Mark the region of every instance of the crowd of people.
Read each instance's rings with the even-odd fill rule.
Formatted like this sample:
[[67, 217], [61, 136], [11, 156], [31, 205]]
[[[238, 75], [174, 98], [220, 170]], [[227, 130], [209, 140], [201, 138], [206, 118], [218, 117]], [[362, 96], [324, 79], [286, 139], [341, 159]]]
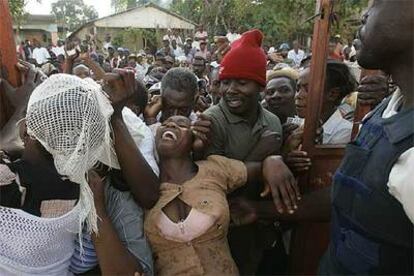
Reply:
[[[330, 222], [332, 226], [329, 248], [320, 262], [319, 274], [413, 274], [413, 257], [414, 187], [410, 170], [414, 163], [413, 98], [413, 41], [411, 35], [414, 4], [410, 1], [375, 1], [363, 17], [358, 39], [344, 42], [338, 34], [330, 40], [320, 119], [316, 142], [320, 144], [348, 144], [343, 162], [333, 178], [333, 186], [302, 194], [296, 179], [312, 167], [312, 160], [302, 148], [304, 125], [308, 112], [312, 54], [302, 49], [298, 40], [267, 48], [263, 46], [264, 33], [256, 29], [239, 34], [231, 30], [225, 35], [210, 37], [201, 25], [193, 36], [183, 39], [173, 30], [168, 30], [162, 40], [162, 47], [153, 52], [148, 47], [134, 54], [124, 47], [114, 47], [109, 33], [100, 47], [88, 38], [73, 38], [46, 49], [37, 41], [21, 43], [16, 49], [20, 60], [17, 66], [25, 81], [21, 87], [13, 88], [3, 79], [2, 86], [15, 112], [0, 132], [0, 275], [70, 275], [75, 274], [136, 275], [280, 275], [288, 273], [287, 268], [292, 222]], [[357, 101], [377, 106], [367, 115], [355, 140], [350, 141]], [[361, 78], [361, 67], [383, 71], [383, 73]], [[384, 47], [384, 39], [394, 47]]]

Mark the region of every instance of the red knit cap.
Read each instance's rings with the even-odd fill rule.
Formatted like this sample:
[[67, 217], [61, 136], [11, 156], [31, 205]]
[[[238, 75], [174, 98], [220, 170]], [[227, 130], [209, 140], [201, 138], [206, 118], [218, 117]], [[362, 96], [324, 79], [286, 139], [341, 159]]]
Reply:
[[264, 86], [266, 85], [266, 56], [261, 46], [263, 38], [261, 31], [254, 29], [242, 34], [241, 38], [235, 41], [231, 46], [231, 50], [226, 54], [221, 63], [219, 77], [220, 80], [229, 79], [246, 79], [253, 80]]

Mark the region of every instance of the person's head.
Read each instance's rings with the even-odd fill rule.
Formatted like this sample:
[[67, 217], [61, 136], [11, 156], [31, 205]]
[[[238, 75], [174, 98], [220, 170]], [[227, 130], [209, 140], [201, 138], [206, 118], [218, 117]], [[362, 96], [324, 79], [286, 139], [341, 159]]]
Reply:
[[205, 31], [204, 30], [204, 28], [203, 24], [200, 24], [198, 27], [198, 31], [201, 32]]
[[173, 49], [176, 49], [177, 47], [177, 43], [175, 39], [171, 41], [171, 45]]
[[155, 55], [154, 67], [155, 66], [160, 67], [158, 66], [163, 66], [165, 61], [165, 55], [163, 53], [159, 52], [158, 51]]
[[215, 68], [214, 68], [210, 71], [209, 80], [210, 80], [209, 85], [209, 92], [213, 99], [213, 104], [218, 104], [222, 96], [220, 93], [220, 88], [219, 71], [219, 67]]
[[296, 86], [296, 81], [299, 77], [297, 72], [291, 68], [284, 68], [273, 72], [269, 75], [267, 83], [265, 90], [265, 99], [269, 111], [278, 116], [280, 120], [284, 123], [288, 117], [290, 117], [296, 114], [295, 100]]
[[[333, 112], [337, 106], [339, 106], [344, 97], [355, 90], [357, 82], [350, 71], [347, 65], [340, 61], [328, 60], [326, 70], [326, 81], [322, 107], [322, 114], [329, 114]], [[307, 96], [309, 91], [310, 77], [310, 67], [307, 67], [300, 72], [297, 87], [297, 92], [295, 98], [296, 110], [299, 117], [303, 118], [306, 116], [307, 100]]]
[[200, 49], [201, 51], [205, 51], [206, 50], [207, 42], [205, 40], [201, 40], [199, 44]]
[[297, 51], [299, 50], [300, 45], [298, 40], [294, 40], [296, 41], [293, 41], [292, 45], [294, 50]]
[[131, 55], [129, 55], [128, 60], [128, 67], [130, 67], [135, 68], [137, 64], [137, 56], [133, 54]]
[[117, 52], [120, 58], [121, 56], [121, 59], [124, 55], [124, 49], [120, 47], [117, 49]]
[[289, 45], [286, 43], [282, 43], [279, 48], [279, 52], [283, 58], [287, 58], [289, 50]]
[[110, 136], [110, 118], [113, 110], [108, 99], [103, 92], [100, 86], [91, 80], [82, 80], [75, 76], [67, 74], [57, 74], [49, 77], [33, 91], [29, 100], [25, 120], [27, 128], [28, 143], [25, 148], [25, 156], [33, 155], [40, 156], [30, 141], [37, 141], [53, 158], [52, 166], [56, 169], [59, 174], [80, 185], [81, 199], [86, 204], [81, 204], [80, 227], [86, 221], [93, 230], [97, 229], [97, 218], [93, 205], [93, 197], [86, 178], [87, 172], [99, 161], [104, 162], [108, 165], [113, 165], [116, 159]]
[[328, 53], [329, 55], [333, 55], [335, 52], [336, 48], [336, 44], [337, 44], [335, 40], [336, 39], [331, 39], [328, 44]]
[[367, 69], [382, 69], [387, 72], [393, 64], [400, 64], [410, 62], [412, 67], [413, 57], [413, 36], [412, 32], [414, 24], [414, 1], [398, 0], [389, 1], [381, 0], [374, 0], [372, 5], [368, 11], [363, 15], [362, 21], [362, 25], [359, 31], [359, 36], [361, 43], [361, 48], [357, 55], [358, 64]]
[[174, 62], [175, 62], [174, 58], [168, 55], [165, 58], [164, 63], [164, 67], [168, 70], [169, 70], [174, 67]]
[[185, 158], [189, 156], [192, 150], [194, 137], [191, 128], [191, 122], [189, 118], [185, 116], [171, 116], [164, 121], [158, 129], [155, 138], [157, 151], [161, 160], [171, 158]]
[[166, 73], [162, 79], [161, 84], [162, 106], [162, 115], [161, 122], [174, 115], [179, 115], [187, 117], [190, 115], [193, 109], [198, 91], [198, 85], [196, 76], [188, 69], [180, 68], [173, 68]]
[[111, 35], [110, 34], [106, 34], [105, 37], [105, 42], [109, 43], [111, 40]]
[[82, 79], [84, 79], [88, 77], [90, 77], [90, 69], [86, 66], [83, 64], [78, 64], [72, 70], [74, 75]]
[[114, 56], [115, 50], [113, 46], [109, 46], [108, 49], [108, 53], [110, 57]]
[[201, 56], [196, 56], [195, 58], [194, 56], [192, 67], [193, 71], [199, 78], [204, 76], [206, 69], [206, 60]]
[[173, 33], [171, 29], [167, 29], [167, 33], [168, 35], [172, 35]]
[[164, 48], [168, 48], [170, 45], [170, 43], [168, 39], [165, 39], [162, 41], [163, 45]]
[[266, 84], [266, 56], [261, 46], [263, 38], [263, 34], [258, 30], [253, 30], [245, 33], [237, 40], [233, 43], [230, 51], [226, 54], [221, 62], [219, 77], [220, 81], [220, 92], [223, 96], [224, 103], [228, 108], [230, 112], [243, 117], [249, 116], [253, 112], [257, 112], [259, 104], [260, 93], [264, 88]]
[[63, 46], [63, 41], [62, 40], [58, 40], [57, 43], [58, 48], [59, 47]]
[[191, 47], [193, 42], [192, 38], [188, 37], [186, 39], [186, 45]]
[[341, 35], [337, 34], [336, 36], [335, 34], [334, 41], [336, 44], [341, 43], [342, 43], [342, 40]]

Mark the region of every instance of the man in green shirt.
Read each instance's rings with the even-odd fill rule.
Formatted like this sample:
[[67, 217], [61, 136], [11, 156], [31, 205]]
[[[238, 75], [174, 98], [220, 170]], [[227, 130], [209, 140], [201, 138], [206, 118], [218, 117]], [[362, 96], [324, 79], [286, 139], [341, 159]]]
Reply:
[[[221, 62], [219, 75], [220, 83], [220, 91], [223, 96], [219, 104], [210, 108], [204, 113], [211, 118], [211, 144], [205, 152], [205, 156], [216, 154], [243, 161], [263, 161], [267, 156], [279, 154], [282, 138], [282, 127], [279, 118], [260, 106], [260, 92], [264, 90], [266, 82], [266, 56], [261, 47], [263, 36], [259, 30], [253, 30], [243, 34], [241, 38], [232, 44], [232, 47]], [[242, 275], [256, 273], [264, 250], [271, 247], [275, 241], [277, 232], [273, 225], [273, 221], [262, 224], [256, 222], [257, 217], [238, 216], [242, 198], [253, 200], [262, 200], [266, 195], [263, 191], [263, 184], [258, 182], [253, 185], [243, 187], [230, 195], [231, 218], [236, 227], [231, 228], [229, 232], [229, 241], [233, 257]], [[280, 172], [280, 187], [271, 190], [274, 202], [278, 211], [292, 213], [296, 207], [296, 200], [298, 196], [296, 183], [291, 173], [285, 164], [281, 161], [279, 166], [275, 167], [275, 171]]]

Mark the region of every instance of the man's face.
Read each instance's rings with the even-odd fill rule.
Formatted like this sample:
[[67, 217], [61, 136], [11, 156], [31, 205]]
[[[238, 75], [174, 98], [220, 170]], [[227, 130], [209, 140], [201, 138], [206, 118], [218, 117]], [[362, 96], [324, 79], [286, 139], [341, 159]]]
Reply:
[[191, 93], [185, 92], [181, 92], [167, 87], [167, 88], [162, 91], [162, 115], [161, 122], [172, 116], [178, 115], [186, 117], [189, 117], [193, 109], [194, 105], [194, 99], [191, 95]]
[[172, 40], [171, 44], [174, 49], [177, 47], [177, 44], [175, 40]]
[[200, 45], [200, 50], [203, 51], [206, 49], [206, 44], [204, 43], [200, 43], [199, 47]]
[[163, 45], [165, 48], [169, 47], [170, 44], [168, 40], [163, 40]]
[[204, 73], [206, 68], [205, 66], [205, 62], [203, 60], [199, 59], [194, 59], [192, 67], [193, 67], [193, 72], [199, 77], [201, 77]]
[[57, 43], [57, 44], [60, 48], [63, 44], [62, 41], [59, 40]]
[[242, 79], [228, 79], [220, 81], [220, 92], [223, 96], [224, 101], [231, 113], [238, 115], [246, 115], [253, 110], [257, 108], [259, 99], [259, 94], [262, 90], [262, 87], [256, 82], [252, 80]]
[[137, 64], [135, 59], [129, 59], [128, 64], [129, 67], [135, 68]]
[[288, 116], [291, 110], [295, 108], [294, 105], [295, 92], [290, 79], [285, 77], [281, 77], [270, 80], [267, 84], [265, 90], [265, 100], [268, 105], [270, 111], [277, 115]]
[[109, 47], [108, 50], [109, 55], [112, 55], [110, 56], [114, 55], [114, 51], [115, 52], [113, 48]]
[[300, 73], [297, 85], [297, 92], [295, 96], [295, 102], [297, 114], [300, 118], [305, 118], [306, 113], [307, 99], [310, 77], [310, 70], [311, 69], [307, 68], [303, 70]]
[[216, 69], [211, 72], [210, 77], [209, 93], [210, 93], [213, 99], [213, 104], [218, 104], [219, 100], [223, 97], [222, 96], [220, 93], [220, 84], [218, 70]]
[[357, 55], [358, 63], [363, 67], [367, 69], [387, 69], [387, 64], [396, 59], [396, 56], [412, 56], [413, 42], [413, 34], [412, 30], [414, 22], [413, 15], [414, 1], [406, 0], [375, 0], [370, 8], [364, 15], [362, 21], [362, 25], [359, 31], [359, 36], [361, 43], [361, 48]]

